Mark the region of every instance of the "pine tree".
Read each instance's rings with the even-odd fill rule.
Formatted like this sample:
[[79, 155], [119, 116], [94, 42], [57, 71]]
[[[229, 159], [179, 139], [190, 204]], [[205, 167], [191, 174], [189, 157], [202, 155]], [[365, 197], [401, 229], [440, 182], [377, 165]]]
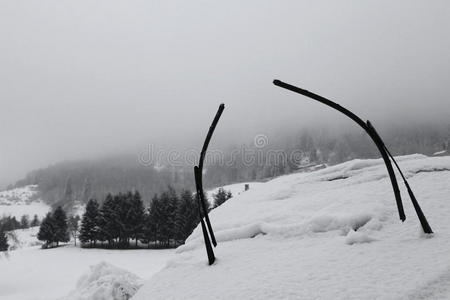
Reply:
[[149, 210], [147, 219], [145, 225], [145, 230], [144, 228], [145, 235], [149, 241], [159, 242], [158, 241], [162, 240], [161, 229], [161, 225], [163, 216], [162, 207], [160, 199], [156, 193], [152, 199], [152, 201]]
[[59, 242], [68, 242], [70, 239], [68, 228], [67, 219], [65, 211], [63, 210], [61, 206], [58, 206], [56, 210], [54, 211], [53, 216], [54, 226], [55, 224], [54, 241], [56, 242], [57, 246], [59, 246]]
[[131, 200], [132, 196], [131, 191], [125, 194], [121, 193], [113, 197], [117, 199], [117, 206], [116, 210], [117, 214], [117, 220], [119, 231], [119, 245], [122, 249], [129, 246], [129, 240], [131, 233], [131, 223], [128, 215], [131, 209]]
[[55, 226], [52, 214], [49, 212], [44, 218], [41, 223], [37, 237], [39, 241], [45, 241], [44, 247], [47, 247], [51, 245], [54, 241]]
[[150, 242], [152, 239], [153, 234], [151, 230], [150, 209], [146, 209], [144, 212], [143, 223], [141, 234], [140, 233], [139, 240], [142, 242], [140, 243], [148, 244], [148, 248], [150, 248]]
[[176, 207], [178, 200], [175, 190], [170, 186], [169, 186], [167, 191], [163, 192], [160, 197], [160, 204], [162, 215], [162, 219], [161, 217], [159, 225], [160, 229], [159, 232], [162, 238], [165, 242], [168, 247], [170, 245], [170, 241], [174, 236], [175, 230], [175, 225]]
[[30, 227], [40, 226], [39, 225], [39, 220], [37, 215], [35, 214], [32, 221], [31, 220]]
[[20, 225], [21, 223], [21, 228], [24, 229], [29, 228], [29, 219], [28, 215], [23, 215], [21, 218]]
[[83, 245], [84, 244], [89, 243], [95, 246], [98, 237], [99, 227], [98, 225], [99, 221], [99, 208], [98, 202], [94, 199], [90, 199], [87, 204], [85, 213], [83, 214], [80, 232], [79, 238]]
[[135, 245], [137, 248], [138, 240], [142, 233], [144, 222], [145, 209], [140, 195], [138, 191], [134, 191], [136, 192], [131, 196], [130, 203], [130, 209], [128, 213], [127, 220], [128, 218], [128, 224], [130, 228], [131, 237], [135, 239]]
[[119, 204], [118, 205], [119, 200], [117, 197], [113, 197], [110, 193], [106, 197], [100, 210], [100, 214], [99, 225], [100, 230], [99, 234], [101, 235], [101, 240], [107, 240], [109, 245], [112, 246], [114, 245], [114, 240], [118, 238], [120, 231], [120, 227], [118, 223], [118, 211], [117, 211]]
[[9, 247], [8, 240], [4, 230], [3, 231], [3, 227], [0, 226], [0, 252], [7, 251]]
[[214, 208], [218, 207], [229, 199], [232, 198], [232, 195], [230, 191], [226, 191], [222, 188], [219, 188], [217, 193], [215, 194], [213, 194], [214, 204]]
[[194, 198], [191, 192], [185, 189], [181, 194], [179, 204], [177, 208], [176, 220], [175, 225], [176, 231], [175, 238], [180, 241], [185, 241], [188, 236], [192, 233], [193, 229], [197, 226], [199, 221], [198, 212], [198, 208], [195, 203]]

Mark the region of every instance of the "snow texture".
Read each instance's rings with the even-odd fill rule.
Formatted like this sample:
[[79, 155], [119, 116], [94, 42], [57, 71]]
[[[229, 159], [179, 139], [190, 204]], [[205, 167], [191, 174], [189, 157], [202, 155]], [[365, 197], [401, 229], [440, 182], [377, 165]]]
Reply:
[[149, 279], [133, 298], [137, 300], [150, 299], [429, 299], [450, 299], [450, 221], [450, 157], [428, 157], [416, 154], [396, 158], [411, 186], [435, 234], [430, 236], [423, 233], [407, 192], [397, 172], [407, 219], [403, 223], [399, 220], [395, 200], [389, 178], [382, 159], [356, 160], [308, 173], [299, 173], [280, 177], [252, 188], [248, 191], [235, 196], [209, 214], [219, 245], [214, 249], [217, 259], [214, 265], [208, 267], [201, 228], [197, 227], [184, 245], [178, 248], [175, 255], [164, 269]]
[[[84, 249], [76, 248], [71, 245], [65, 245], [57, 248], [42, 250], [40, 246], [28, 247], [9, 252], [8, 256], [0, 256], [0, 300], [34, 300], [71, 299], [103, 299], [101, 298], [94, 298], [98, 295], [105, 296], [108, 288], [113, 288], [114, 283], [125, 288], [135, 288], [139, 281], [133, 281], [133, 276], [124, 275], [123, 272], [115, 271], [109, 264], [130, 271], [140, 278], [148, 278], [163, 268], [175, 250], [118, 250], [96, 249]], [[31, 236], [25, 237], [26, 231], [18, 235], [21, 245], [33, 240]], [[86, 277], [86, 270], [89, 270], [90, 266], [94, 266], [91, 274]], [[95, 288], [95, 284], [100, 284], [99, 289]], [[106, 262], [99, 267], [99, 262]], [[104, 299], [113, 299], [111, 296]]]
[[15, 217], [19, 220], [22, 215], [29, 215], [31, 219], [36, 213], [41, 220], [51, 208], [46, 204], [39, 199], [34, 199], [36, 195], [37, 191], [37, 185], [29, 185], [27, 186], [13, 189], [0, 192], [0, 217], [4, 217], [8, 216]]
[[110, 264], [102, 262], [89, 268], [91, 269], [79, 279], [74, 291], [69, 294], [65, 299], [68, 300], [128, 300], [135, 294], [142, 284], [142, 279], [135, 275], [125, 270], [116, 267]]

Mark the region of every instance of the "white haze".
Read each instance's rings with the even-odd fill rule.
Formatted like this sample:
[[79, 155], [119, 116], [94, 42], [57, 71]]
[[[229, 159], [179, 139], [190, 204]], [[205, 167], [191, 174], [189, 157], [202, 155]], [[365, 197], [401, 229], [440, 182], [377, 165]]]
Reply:
[[2, 0], [0, 8], [0, 187], [21, 177], [29, 170], [65, 159], [75, 159], [127, 151], [158, 141], [181, 144], [200, 140], [204, 135], [219, 103], [225, 102], [226, 109], [215, 137], [226, 141], [244, 140], [259, 132], [267, 132], [275, 128], [320, 124], [346, 124], [338, 114], [299, 95], [295, 95], [272, 85], [272, 79], [277, 78], [329, 97], [379, 124], [384, 122], [441, 121], [449, 119], [450, 65], [450, 4], [446, 1], [164, 1], [64, 1]]

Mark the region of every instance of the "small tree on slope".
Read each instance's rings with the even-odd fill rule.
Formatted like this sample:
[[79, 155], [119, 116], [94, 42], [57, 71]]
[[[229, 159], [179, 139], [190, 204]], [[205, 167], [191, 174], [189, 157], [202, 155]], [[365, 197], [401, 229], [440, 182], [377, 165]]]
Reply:
[[214, 208], [218, 207], [229, 199], [232, 198], [232, 195], [230, 191], [226, 191], [222, 188], [219, 188], [218, 192], [217, 193], [213, 195], [214, 203]]
[[5, 233], [2, 227], [0, 227], [0, 252], [7, 251], [9, 247], [8, 241]]
[[35, 214], [32, 221], [31, 221], [30, 225], [31, 227], [38, 226], [39, 226], [39, 220], [37, 215]]
[[45, 243], [44, 247], [48, 246], [52, 243], [54, 242], [54, 237], [55, 227], [52, 214], [49, 212], [43, 220], [40, 226], [39, 231], [37, 236], [38, 240], [45, 241]]

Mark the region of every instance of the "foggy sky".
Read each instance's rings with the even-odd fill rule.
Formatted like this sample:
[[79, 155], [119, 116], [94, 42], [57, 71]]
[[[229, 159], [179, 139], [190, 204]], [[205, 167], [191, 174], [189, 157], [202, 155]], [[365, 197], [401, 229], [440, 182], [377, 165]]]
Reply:
[[267, 132], [276, 127], [312, 125], [317, 123], [334, 124], [344, 118], [317, 103], [274, 86], [271, 81], [276, 78], [299, 86], [335, 100], [377, 124], [390, 121], [407, 122], [418, 119], [436, 121], [449, 119], [450, 65], [450, 4], [446, 1], [146, 1], [66, 1], [0, 0], [0, 188], [20, 178], [32, 169], [65, 159], [83, 158], [135, 149], [145, 144], [162, 140], [179, 144], [196, 142], [203, 138], [219, 103], [225, 102], [226, 108], [214, 141], [245, 139], [256, 133]]

